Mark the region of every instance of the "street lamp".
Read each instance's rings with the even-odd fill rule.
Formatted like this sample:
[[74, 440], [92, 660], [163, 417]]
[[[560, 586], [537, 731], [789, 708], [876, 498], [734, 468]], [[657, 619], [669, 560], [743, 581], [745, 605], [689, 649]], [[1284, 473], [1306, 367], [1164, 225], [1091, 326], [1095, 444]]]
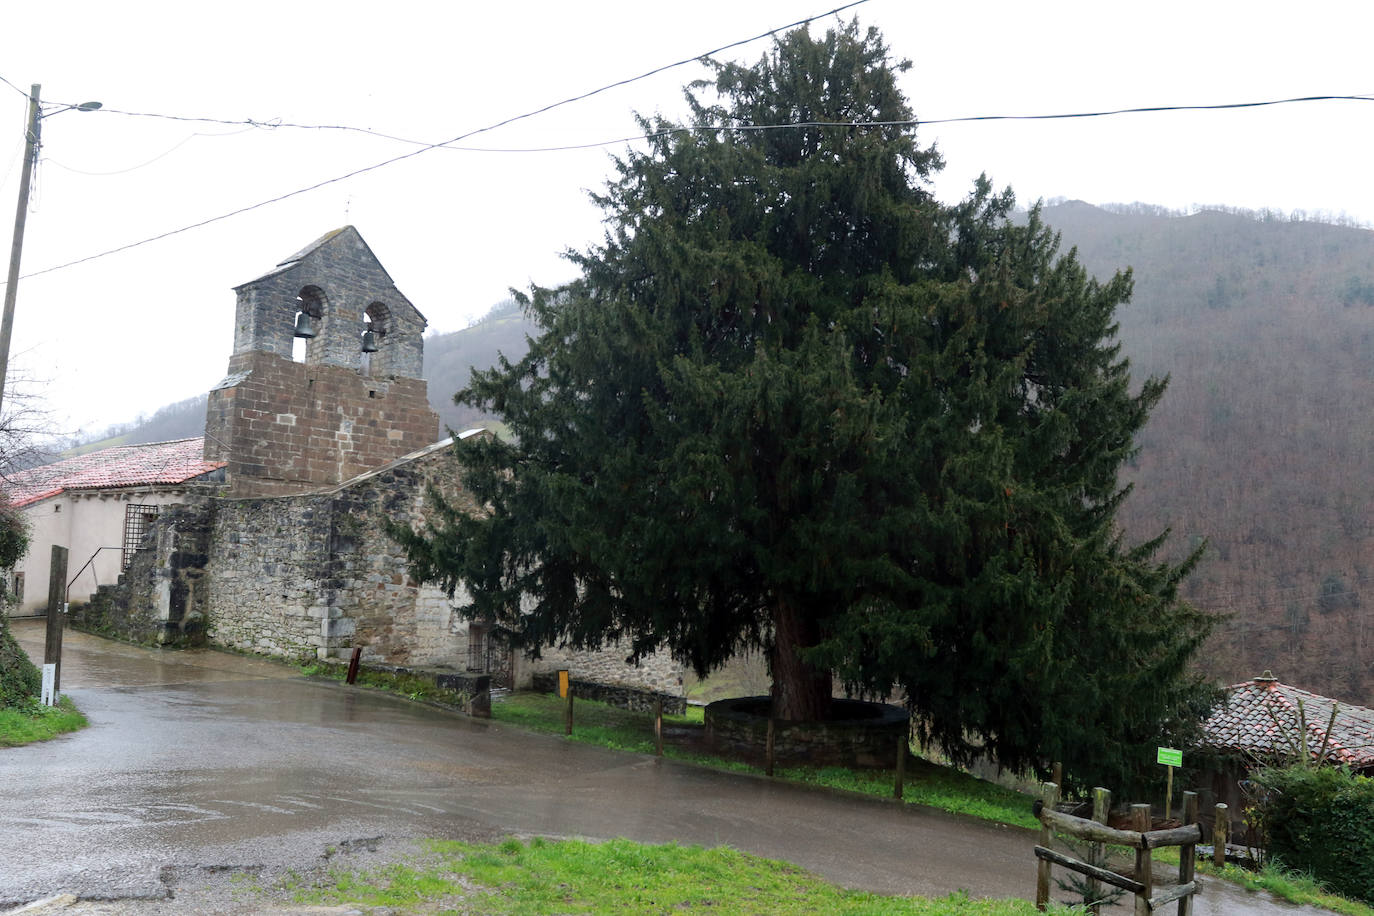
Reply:
[[36, 164], [40, 145], [41, 119], [67, 110], [92, 111], [101, 108], [101, 102], [86, 102], [74, 105], [65, 105], [45, 114], [40, 110], [40, 84], [32, 84], [29, 100], [29, 114], [26, 135], [26, 151], [21, 174], [19, 194], [3, 310], [3, 315], [0, 319], [0, 406], [2, 406], [6, 379], [13, 321], [32, 171]]

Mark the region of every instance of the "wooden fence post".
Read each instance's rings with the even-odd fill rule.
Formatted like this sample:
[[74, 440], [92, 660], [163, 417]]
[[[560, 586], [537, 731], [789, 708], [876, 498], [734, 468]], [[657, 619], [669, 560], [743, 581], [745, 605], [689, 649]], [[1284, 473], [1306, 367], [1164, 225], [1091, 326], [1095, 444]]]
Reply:
[[[1093, 791], [1092, 821], [1105, 825], [1109, 817], [1111, 801], [1111, 791], [1103, 787], [1096, 787]], [[1096, 916], [1100, 911], [1100, 906], [1097, 902], [1103, 896], [1103, 886], [1098, 880], [1090, 878], [1087, 885], [1090, 899], [1089, 912]], [[1091, 842], [1088, 851], [1088, 864], [1100, 867], [1106, 867], [1105, 843], [1100, 842]]]
[[903, 799], [905, 766], [908, 750], [908, 736], [905, 732], [898, 740], [893, 797], [899, 800]]
[[[1039, 859], [1037, 865], [1036, 908], [1042, 911], [1046, 910], [1050, 899], [1050, 884], [1052, 864], [1048, 859]], [[1043, 809], [1053, 810], [1058, 800], [1059, 786], [1052, 782], [1042, 784], [1041, 801]], [[1047, 849], [1052, 841], [1052, 833], [1048, 824], [1042, 821], [1039, 845]]]
[[770, 715], [767, 723], [766, 744], [766, 752], [765, 769], [767, 777], [772, 777], [774, 773], [775, 747], [775, 719]]
[[574, 689], [571, 683], [569, 682], [566, 693], [565, 724], [565, 735], [571, 736], [573, 733], [573, 713]]
[[[1144, 890], [1136, 895], [1135, 904], [1135, 916], [1149, 916], [1150, 912], [1149, 899], [1152, 895], [1153, 888], [1152, 875], [1152, 850], [1143, 843], [1136, 853], [1136, 881], [1143, 885]], [[1131, 808], [1132, 818], [1132, 829], [1143, 834], [1149, 832], [1152, 825], [1150, 804], [1132, 804]]]
[[1214, 851], [1213, 856], [1214, 865], [1219, 868], [1225, 865], [1226, 848], [1229, 840], [1229, 809], [1226, 803], [1216, 803], [1215, 808], [1213, 838]]
[[50, 557], [50, 576], [46, 622], [44, 664], [54, 664], [53, 701], [55, 705], [60, 689], [61, 665], [63, 634], [66, 617], [66, 579], [68, 567], [68, 548], [52, 545]]
[[[1181, 886], [1194, 880], [1196, 856], [1196, 844], [1189, 843], [1181, 846], [1178, 882]], [[1198, 796], [1195, 791], [1186, 791], [1182, 793], [1184, 808], [1184, 825], [1191, 825], [1199, 823], [1199, 807]], [[1191, 916], [1192, 910], [1193, 895], [1191, 894], [1179, 899], [1177, 912], [1179, 916]]]
[[663, 703], [661, 698], [655, 698], [654, 713], [655, 722], [654, 726], [655, 740], [656, 756], [663, 757]]

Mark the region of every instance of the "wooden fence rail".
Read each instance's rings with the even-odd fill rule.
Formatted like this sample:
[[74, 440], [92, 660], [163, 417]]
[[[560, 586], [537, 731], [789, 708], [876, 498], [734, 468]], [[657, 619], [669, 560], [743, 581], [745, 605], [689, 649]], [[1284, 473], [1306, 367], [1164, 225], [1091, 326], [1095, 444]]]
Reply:
[[[1033, 849], [1038, 861], [1036, 906], [1041, 910], [1047, 909], [1052, 866], [1057, 865], [1088, 877], [1093, 882], [1105, 883], [1135, 895], [1135, 916], [1145, 916], [1177, 901], [1179, 916], [1192, 916], [1192, 896], [1200, 889], [1194, 877], [1195, 847], [1203, 836], [1198, 821], [1197, 793], [1184, 792], [1186, 826], [1151, 831], [1149, 805], [1132, 805], [1133, 830], [1117, 830], [1099, 822], [1058, 812], [1053, 808], [1058, 800], [1058, 785], [1046, 782], [1034, 810], [1042, 825], [1040, 844]], [[1180, 846], [1179, 883], [1156, 889], [1152, 877], [1152, 852], [1155, 848]], [[1135, 876], [1122, 875], [1103, 867], [1101, 844], [1126, 847], [1136, 850]], [[1091, 843], [1089, 857], [1098, 861], [1086, 862], [1047, 848], [1055, 832]], [[1095, 804], [1095, 814], [1104, 818], [1110, 794], [1099, 788], [1101, 804]]]

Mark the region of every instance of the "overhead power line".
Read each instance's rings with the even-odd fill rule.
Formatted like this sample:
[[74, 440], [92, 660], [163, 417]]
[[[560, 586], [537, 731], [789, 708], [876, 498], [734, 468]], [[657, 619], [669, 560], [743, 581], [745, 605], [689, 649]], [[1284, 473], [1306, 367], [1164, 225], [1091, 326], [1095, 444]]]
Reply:
[[[925, 120], [917, 119], [869, 122], [835, 122], [813, 121], [776, 125], [713, 125], [687, 126], [664, 131], [581, 144], [544, 147], [511, 148], [460, 147], [453, 144], [473, 136], [593, 95], [609, 86], [459, 136], [447, 141], [430, 145], [213, 217], [131, 243], [23, 275], [25, 279], [75, 266], [148, 244], [271, 205], [441, 148], [467, 152], [528, 153], [568, 151], [615, 145], [676, 133], [697, 132], [757, 132], [821, 127], [847, 129], [924, 125], [1003, 120], [1043, 120], [1085, 118], [1138, 113], [1249, 108], [1292, 103], [1336, 100], [1374, 101], [1374, 96], [1356, 95], [1324, 95], [1265, 101], [1206, 105], [1155, 106], [1107, 111], [1038, 115], [987, 115]], [[663, 71], [666, 67], [611, 85], [620, 85]], [[737, 42], [724, 48], [734, 47], [745, 42]], [[852, 6], [868, 0], [857, 0]]]
[[459, 142], [473, 136], [494, 130], [650, 77], [759, 40], [775, 34], [864, 4], [870, 0], [854, 0], [819, 14], [813, 15], [669, 64], [658, 67], [636, 76], [620, 80], [516, 116], [465, 133], [444, 142], [429, 145], [317, 183], [144, 239], [24, 275], [25, 279], [75, 266], [138, 247], [277, 203], [417, 156], [436, 148]]
[[359, 132], [395, 141], [424, 147], [419, 152], [444, 147], [475, 135], [491, 131], [603, 93], [757, 41], [783, 31], [833, 15], [869, 2], [869, 0], [853, 0], [843, 5], [766, 31], [650, 70], [638, 75], [613, 82], [583, 93], [460, 135], [447, 141], [432, 143], [399, 137], [360, 127], [343, 125], [314, 125], [283, 122], [278, 119], [254, 120], [233, 120], [122, 111], [115, 109], [102, 109], [103, 113], [131, 116], [234, 125], [243, 125], [269, 129], [286, 128]]

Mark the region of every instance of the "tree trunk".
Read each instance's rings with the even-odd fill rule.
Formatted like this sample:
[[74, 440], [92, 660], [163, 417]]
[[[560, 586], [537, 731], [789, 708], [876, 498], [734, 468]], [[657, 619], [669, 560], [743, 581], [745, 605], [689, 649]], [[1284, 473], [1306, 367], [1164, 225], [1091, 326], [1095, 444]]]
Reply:
[[800, 657], [799, 650], [817, 645], [820, 635], [815, 621], [802, 613], [787, 599], [779, 598], [773, 609], [774, 643], [770, 658], [772, 716], [783, 721], [824, 721], [830, 717], [832, 693], [832, 676], [829, 670], [821, 670], [807, 663]]

